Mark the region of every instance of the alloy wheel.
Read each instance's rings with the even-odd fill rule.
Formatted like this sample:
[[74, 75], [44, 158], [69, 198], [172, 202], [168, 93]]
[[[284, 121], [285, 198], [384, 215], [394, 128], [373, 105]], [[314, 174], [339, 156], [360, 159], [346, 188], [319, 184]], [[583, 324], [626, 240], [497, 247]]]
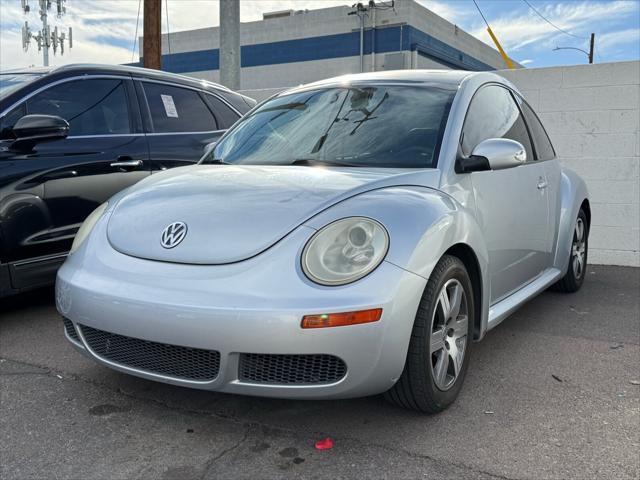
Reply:
[[586, 243], [586, 237], [585, 226], [582, 218], [578, 217], [575, 226], [571, 254], [574, 278], [579, 279], [582, 277], [585, 265]]
[[430, 359], [433, 379], [436, 385], [440, 390], [445, 391], [452, 387], [461, 371], [463, 364], [466, 347], [468, 328], [468, 311], [466, 295], [462, 284], [456, 279], [450, 279], [445, 283], [437, 297], [437, 303], [433, 314], [430, 340]]

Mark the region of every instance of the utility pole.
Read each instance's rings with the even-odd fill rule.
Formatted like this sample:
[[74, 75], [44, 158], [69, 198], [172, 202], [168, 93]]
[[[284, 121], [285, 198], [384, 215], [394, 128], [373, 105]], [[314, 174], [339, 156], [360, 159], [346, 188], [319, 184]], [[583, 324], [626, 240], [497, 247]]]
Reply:
[[[32, 39], [35, 40], [38, 46], [38, 50], [43, 52], [43, 64], [45, 67], [49, 66], [49, 48], [53, 48], [54, 55], [56, 54], [59, 46], [61, 55], [64, 55], [64, 42], [68, 41], [68, 47], [72, 49], [72, 29], [68, 28], [68, 38], [65, 32], [59, 33], [57, 25], [52, 32], [48, 22], [48, 13], [54, 2], [56, 5], [56, 17], [61, 18], [66, 12], [65, 0], [37, 0], [38, 2], [40, 19], [42, 23], [42, 29], [35, 34], [32, 32], [26, 20], [22, 28], [22, 45], [25, 52], [27, 51]], [[21, 0], [21, 5], [24, 13], [27, 14], [31, 11], [29, 0]]]
[[219, 61], [220, 83], [225, 86], [233, 90], [238, 90], [241, 86], [241, 57], [240, 34], [240, 0], [220, 0], [219, 5], [220, 21], [219, 36]]
[[159, 70], [161, 69], [161, 0], [144, 0], [144, 7], [143, 55], [144, 67]]

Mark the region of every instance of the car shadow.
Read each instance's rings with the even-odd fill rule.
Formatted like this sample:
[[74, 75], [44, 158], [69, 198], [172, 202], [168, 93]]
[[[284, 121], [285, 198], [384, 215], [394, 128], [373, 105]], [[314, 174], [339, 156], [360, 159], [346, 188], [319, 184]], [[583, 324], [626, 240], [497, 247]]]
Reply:
[[0, 298], [0, 320], [6, 313], [6, 315], [19, 313], [27, 308], [40, 307], [47, 308], [55, 304], [55, 290], [53, 286], [47, 286], [3, 298]]

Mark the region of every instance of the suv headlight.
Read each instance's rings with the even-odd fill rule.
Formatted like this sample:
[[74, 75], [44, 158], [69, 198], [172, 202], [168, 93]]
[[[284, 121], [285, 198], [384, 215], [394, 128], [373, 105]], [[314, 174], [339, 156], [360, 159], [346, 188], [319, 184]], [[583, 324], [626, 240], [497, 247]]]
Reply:
[[108, 207], [108, 203], [106, 201], [93, 211], [85, 220], [80, 227], [75, 237], [71, 247], [70, 254], [75, 252], [80, 246], [90, 233], [98, 220], [103, 214]]
[[305, 247], [302, 256], [302, 267], [304, 272], [309, 279], [316, 283], [333, 286], [342, 285], [356, 281], [373, 271], [383, 260], [387, 252], [389, 244], [389, 237], [385, 228], [379, 223], [371, 219], [362, 217], [352, 217], [336, 221], [326, 226], [314, 234]]

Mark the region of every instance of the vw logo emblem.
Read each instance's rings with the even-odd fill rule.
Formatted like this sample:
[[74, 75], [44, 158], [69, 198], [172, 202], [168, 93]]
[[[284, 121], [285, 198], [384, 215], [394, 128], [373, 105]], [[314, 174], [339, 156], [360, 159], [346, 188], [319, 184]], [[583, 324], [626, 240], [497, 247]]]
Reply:
[[169, 225], [163, 230], [161, 238], [161, 244], [165, 249], [170, 249], [175, 247], [182, 242], [186, 235], [187, 231], [187, 225], [182, 222], [174, 222]]

